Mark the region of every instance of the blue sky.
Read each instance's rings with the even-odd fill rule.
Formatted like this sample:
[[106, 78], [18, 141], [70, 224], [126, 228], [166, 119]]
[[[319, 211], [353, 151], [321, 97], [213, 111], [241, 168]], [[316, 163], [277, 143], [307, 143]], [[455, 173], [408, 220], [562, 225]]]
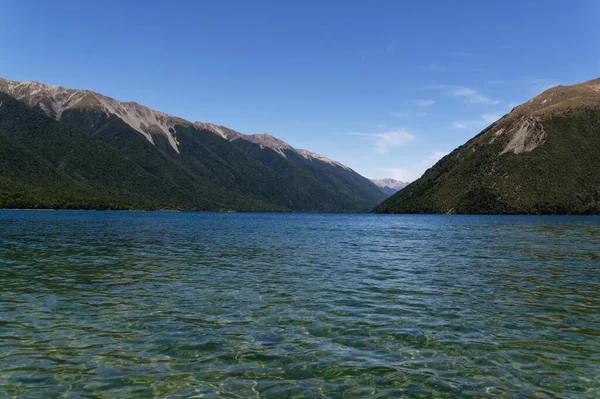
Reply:
[[368, 177], [413, 180], [441, 156], [460, 145], [498, 117], [552, 85], [573, 83], [600, 77], [600, 1], [465, 1], [461, 2], [343, 1], [218, 1], [62, 1], [0, 0], [0, 77], [16, 80], [36, 80], [62, 86], [94, 90], [121, 100], [134, 101], [189, 120], [219, 123], [248, 134], [268, 132], [299, 148], [305, 148], [342, 162]]

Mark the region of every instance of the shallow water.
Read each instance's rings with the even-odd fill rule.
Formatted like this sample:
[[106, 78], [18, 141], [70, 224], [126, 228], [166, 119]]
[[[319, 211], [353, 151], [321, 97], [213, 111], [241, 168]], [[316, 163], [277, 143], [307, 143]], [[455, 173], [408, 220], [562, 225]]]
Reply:
[[600, 217], [434, 216], [282, 214], [0, 211], [0, 397], [209, 397], [275, 398], [518, 397], [600, 397]]

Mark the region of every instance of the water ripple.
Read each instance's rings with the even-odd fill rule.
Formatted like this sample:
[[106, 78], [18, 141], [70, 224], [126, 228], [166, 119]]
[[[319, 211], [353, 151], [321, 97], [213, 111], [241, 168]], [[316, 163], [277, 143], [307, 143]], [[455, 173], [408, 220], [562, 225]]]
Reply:
[[235, 397], [245, 398], [548, 397], [600, 398], [600, 219], [591, 217], [507, 217], [262, 214], [192, 214], [180, 213], [0, 211], [0, 397]]

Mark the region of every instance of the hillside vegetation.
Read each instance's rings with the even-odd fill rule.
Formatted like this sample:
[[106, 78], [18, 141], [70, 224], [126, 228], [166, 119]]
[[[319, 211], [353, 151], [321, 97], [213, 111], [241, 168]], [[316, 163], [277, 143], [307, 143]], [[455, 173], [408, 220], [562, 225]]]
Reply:
[[131, 102], [121, 102], [91, 91], [71, 89], [34, 82], [17, 82], [0, 79], [0, 141], [3, 145], [0, 161], [0, 207], [19, 208], [141, 209], [269, 211], [348, 212], [367, 212], [386, 195], [370, 181], [342, 164], [305, 150], [298, 150], [270, 135], [247, 136], [222, 126], [205, 123], [192, 123]]
[[487, 214], [600, 214], [600, 79], [572, 86], [552, 88], [519, 107], [487, 128], [478, 135], [442, 159], [417, 180], [376, 207], [374, 211], [380, 213], [452, 213]]

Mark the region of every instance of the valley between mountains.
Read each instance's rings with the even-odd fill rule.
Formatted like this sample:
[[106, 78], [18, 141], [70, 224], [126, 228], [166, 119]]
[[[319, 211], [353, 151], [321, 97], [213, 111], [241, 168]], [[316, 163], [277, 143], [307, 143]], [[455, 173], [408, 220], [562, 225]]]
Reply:
[[600, 78], [574, 85], [553, 87], [514, 109], [438, 162], [415, 181], [409, 184], [391, 179], [369, 180], [341, 163], [304, 149], [297, 149], [270, 134], [246, 135], [226, 127], [205, 122], [192, 122], [131, 102], [122, 102], [92, 91], [71, 89], [37, 82], [19, 82], [0, 79], [0, 208], [105, 209], [224, 211], [374, 212], [381, 213], [540, 214], [600, 214]]

